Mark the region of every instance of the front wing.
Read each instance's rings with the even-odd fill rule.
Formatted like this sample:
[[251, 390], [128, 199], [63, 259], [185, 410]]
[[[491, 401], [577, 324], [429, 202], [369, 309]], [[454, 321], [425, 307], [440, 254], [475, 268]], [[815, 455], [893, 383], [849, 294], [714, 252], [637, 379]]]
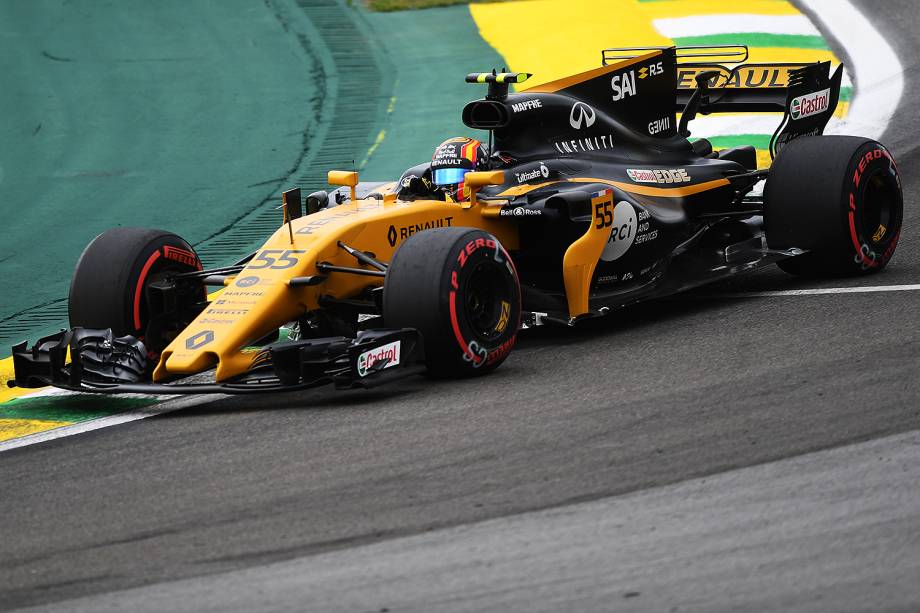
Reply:
[[99, 393], [186, 394], [222, 393], [237, 394], [300, 390], [332, 384], [338, 389], [370, 388], [425, 371], [420, 333], [412, 328], [361, 331], [356, 338], [334, 337], [277, 342], [259, 349], [250, 372], [230, 381], [216, 383], [199, 380], [206, 374], [165, 383], [150, 382], [146, 351], [143, 343], [132, 337], [115, 337], [110, 330], [94, 330], [75, 328], [42, 338], [30, 348], [25, 341], [13, 347], [14, 379], [9, 382], [10, 387], [33, 388], [51, 386], [73, 391]]

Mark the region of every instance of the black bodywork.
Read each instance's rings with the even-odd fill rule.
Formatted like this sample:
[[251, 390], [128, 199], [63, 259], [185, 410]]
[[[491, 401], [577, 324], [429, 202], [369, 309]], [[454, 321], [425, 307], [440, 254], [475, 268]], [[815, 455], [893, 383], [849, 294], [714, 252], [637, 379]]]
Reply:
[[[794, 138], [821, 133], [836, 108], [843, 66], [830, 76], [828, 63], [789, 66], [744, 64], [731, 71], [717, 64], [678, 63], [678, 48], [654, 49], [615, 65], [510, 95], [507, 86], [492, 77], [488, 96], [465, 106], [462, 117], [466, 126], [489, 130], [494, 149], [489, 163], [505, 171], [505, 185], [483, 189], [479, 198], [504, 201], [500, 215], [520, 223], [520, 249], [513, 254], [521, 278], [525, 310], [531, 311], [531, 322], [543, 318], [568, 320], [562, 266], [565, 250], [595, 221], [591, 196], [612, 189], [615, 208], [610, 238], [592, 279], [590, 307], [596, 313], [651, 297], [665, 295], [802, 253], [798, 250], [769, 250], [763, 231], [762, 183], [769, 171], [757, 169], [756, 154], [752, 146], [714, 152], [705, 138], [690, 143], [686, 122], [698, 113], [753, 111], [772, 111], [784, 113], [770, 148], [775, 151]], [[823, 110], [809, 114], [789, 111], [794, 100], [828, 89]], [[760, 69], [764, 76], [754, 83], [767, 87], [747, 87], [737, 75], [741, 70], [750, 81]], [[786, 74], [786, 83], [770, 86], [776, 74]], [[679, 88], [680, 83], [695, 82], [694, 88]], [[470, 75], [468, 82], [483, 81], [478, 75]], [[682, 111], [683, 121], [678, 125], [676, 111]]]

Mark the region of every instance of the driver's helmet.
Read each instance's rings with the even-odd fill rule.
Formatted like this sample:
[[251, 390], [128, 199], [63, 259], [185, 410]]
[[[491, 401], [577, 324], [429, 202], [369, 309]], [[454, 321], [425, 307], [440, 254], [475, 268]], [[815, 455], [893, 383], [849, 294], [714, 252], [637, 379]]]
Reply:
[[445, 141], [437, 147], [433, 155], [430, 167], [432, 174], [432, 181], [435, 190], [444, 194], [446, 199], [458, 202], [469, 198], [469, 191], [464, 185], [464, 178], [467, 172], [482, 169], [487, 166], [487, 154], [481, 142], [467, 137], [455, 137]]

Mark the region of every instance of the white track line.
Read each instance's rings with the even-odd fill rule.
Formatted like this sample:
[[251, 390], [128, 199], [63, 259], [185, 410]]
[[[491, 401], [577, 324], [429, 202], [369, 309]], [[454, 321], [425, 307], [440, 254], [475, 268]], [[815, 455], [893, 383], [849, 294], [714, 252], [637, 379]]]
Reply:
[[820, 35], [819, 31], [805, 15], [776, 16], [756, 14], [713, 14], [671, 18], [656, 19], [653, 23], [655, 28], [666, 37], [676, 38], [731, 33], [764, 33], [798, 35]]
[[920, 291], [920, 284], [910, 284], [908, 285], [868, 286], [850, 287], [822, 288], [788, 290], [707, 294], [694, 295], [693, 298], [715, 299], [728, 298], [781, 297], [844, 294], [913, 291]]
[[[843, 45], [852, 64], [848, 67], [856, 86], [855, 94], [850, 106], [848, 117], [842, 120], [832, 120], [825, 133], [857, 135], [877, 139], [882, 135], [899, 104], [904, 89], [903, 68], [897, 55], [885, 39], [859, 11], [848, 0], [798, 0], [801, 4], [812, 12], [839, 44]], [[884, 10], [883, 3], [879, 3], [879, 10]]]
[[135, 421], [178, 410], [224, 397], [219, 394], [210, 394], [206, 395], [184, 396], [173, 398], [157, 404], [135, 410], [65, 426], [0, 442], [0, 453], [10, 450], [100, 429]]

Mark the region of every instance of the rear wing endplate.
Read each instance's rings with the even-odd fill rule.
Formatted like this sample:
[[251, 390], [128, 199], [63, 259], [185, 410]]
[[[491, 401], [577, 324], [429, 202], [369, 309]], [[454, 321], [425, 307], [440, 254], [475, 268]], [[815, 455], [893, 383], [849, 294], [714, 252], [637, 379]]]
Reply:
[[775, 156], [784, 145], [796, 138], [821, 134], [835, 112], [838, 103], [843, 73], [843, 64], [839, 65], [831, 76], [829, 61], [809, 65], [791, 73], [787, 90], [783, 120], [771, 139], [770, 148], [771, 156]]

